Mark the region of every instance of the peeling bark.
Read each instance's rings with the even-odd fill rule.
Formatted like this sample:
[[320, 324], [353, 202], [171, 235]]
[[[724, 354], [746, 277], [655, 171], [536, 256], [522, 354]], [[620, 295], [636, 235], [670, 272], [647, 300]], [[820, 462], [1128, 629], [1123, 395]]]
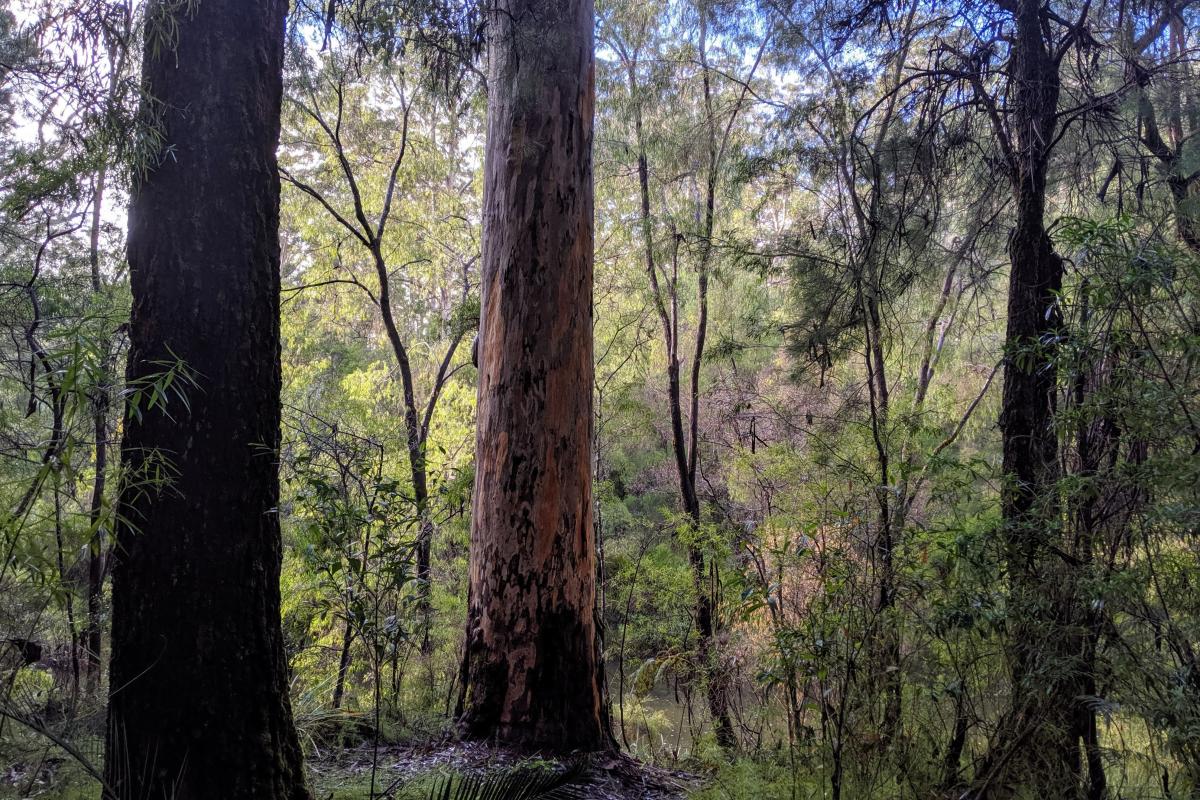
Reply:
[[595, 553], [592, 494], [593, 356], [593, 209], [592, 138], [594, 108], [593, 7], [591, 0], [498, 0], [490, 22], [489, 128], [485, 171], [484, 238], [476, 476], [472, 522], [469, 614], [459, 707], [461, 728], [465, 736], [545, 751], [599, 750], [613, 742], [602, 717], [602, 695], [595, 644]]

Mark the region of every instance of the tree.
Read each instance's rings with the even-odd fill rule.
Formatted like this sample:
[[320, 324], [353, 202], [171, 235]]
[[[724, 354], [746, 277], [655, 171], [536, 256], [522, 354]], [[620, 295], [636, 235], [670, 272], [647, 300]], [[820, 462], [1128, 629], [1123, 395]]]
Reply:
[[[279, 136], [286, 1], [205, 0], [199, 4], [158, 0], [150, 5], [143, 68], [145, 121], [168, 147], [135, 185], [131, 203], [128, 248], [133, 299], [128, 379], [130, 390], [122, 452], [124, 474], [116, 536], [110, 701], [105, 770], [108, 798], [306, 798], [299, 745], [291, 717], [279, 614], [280, 546], [277, 461], [280, 432], [278, 185], [275, 152]], [[184, 403], [170, 404], [163, 394], [137, 391], [165, 369], [196, 380]], [[169, 474], [167, 482], [150, 482], [156, 474]]]
[[[989, 92], [982, 69], [988, 58], [981, 49], [964, 72], [990, 124], [1001, 164], [1013, 194], [1013, 221], [1008, 243], [1010, 270], [1007, 302], [1006, 357], [1000, 418], [1003, 484], [1000, 501], [1003, 543], [1009, 583], [1007, 642], [1011, 689], [1010, 709], [1000, 723], [1000, 735], [976, 774], [980, 796], [1018, 775], [1047, 796], [1069, 796], [1078, 791], [1083, 778], [1079, 747], [1096, 712], [1085, 703], [1094, 664], [1090, 663], [1080, 600], [1080, 561], [1070, 554], [1073, 547], [1062, 524], [1058, 499], [1060, 446], [1056, 427], [1059, 387], [1057, 343], [1062, 323], [1059, 301], [1066, 267], [1049, 234], [1047, 211], [1052, 156], [1066, 129], [1092, 107], [1091, 99], [1074, 108], [1060, 109], [1063, 94], [1062, 63], [1087, 34], [1088, 5], [1070, 23], [1037, 0], [1004, 0], [996, 4], [1010, 35], [1000, 93]], [[1093, 798], [1104, 796], [1103, 766], [1089, 744], [1089, 777]]]
[[[734, 155], [736, 126], [753, 101], [751, 88], [768, 41], [748, 53], [737, 54], [751, 63], [745, 69], [713, 62], [716, 39], [736, 39], [737, 30], [715, 30], [721, 15], [713, 4], [701, 2], [687, 6], [688, 36], [696, 36], [677, 52], [658, 38], [672, 13], [635, 7], [625, 14], [612, 13], [605, 27], [604, 42], [614, 53], [628, 103], [630, 135], [624, 152], [636, 160], [638, 249], [666, 360], [666, 409], [670, 430], [670, 444], [694, 588], [698, 670], [705, 683], [705, 695], [718, 742], [725, 748], [734, 748], [738, 742], [729, 711], [728, 682], [717, 660], [722, 631], [718, 558], [708, 556], [702, 531], [705, 523], [701, 454], [702, 378], [709, 332], [710, 280], [717, 266], [719, 228], [729, 215], [721, 205]], [[689, 104], [671, 110], [672, 121], [687, 119], [688, 139], [663, 148], [647, 118], [655, 82], [675, 88]], [[695, 273], [695, 330], [686, 331], [686, 299], [681, 273], [689, 265]], [[652, 145], [669, 150], [660, 163], [651, 163]], [[721, 81], [732, 85], [731, 97], [722, 92]], [[738, 57], [723, 53], [726, 61], [737, 64]], [[665, 39], [672, 40], [679, 34], [672, 30]], [[656, 188], [661, 200], [651, 202]]]
[[[99, 693], [102, 668], [103, 601], [108, 543], [105, 531], [105, 506], [107, 502], [111, 397], [110, 377], [118, 357], [114, 344], [106, 338], [102, 344], [104, 351], [101, 379], [92, 394], [93, 450], [93, 478], [88, 514], [91, 537], [88, 549], [87, 613], [83, 634], [87, 672], [87, 692], [93, 696]], [[109, 12], [114, 18], [110, 24], [102, 27], [102, 39], [107, 57], [107, 106], [117, 105], [121, 98], [121, 88], [130, 59], [129, 43], [133, 24], [133, 10], [129, 0], [113, 4]], [[103, 209], [109, 177], [108, 162], [103, 162], [93, 176], [89, 229], [89, 261], [92, 295], [102, 299], [106, 289], [102, 268], [101, 240], [103, 229]]]
[[[422, 168], [409, 166], [415, 152], [436, 136], [437, 117], [447, 111], [450, 141], [457, 143], [462, 104], [421, 97], [403, 79], [403, 65], [390, 63], [377, 66], [390, 89], [372, 94], [364, 90], [380, 77], [366, 69], [356, 45], [327, 41], [329, 51], [319, 63], [301, 65], [302, 85], [308, 96], [288, 96], [299, 118], [290, 148], [301, 153], [294, 161], [316, 165], [305, 171], [293, 166], [280, 168], [284, 181], [316, 203], [340, 233], [332, 279], [311, 281], [315, 286], [350, 285], [361, 291], [378, 313], [400, 377], [405, 440], [414, 509], [419, 530], [416, 553], [422, 652], [431, 652], [431, 550], [435, 531], [429, 461], [430, 434], [443, 390], [458, 369], [453, 362], [470, 325], [452, 312], [447, 315], [448, 343], [436, 360], [436, 373], [423, 381], [417, 339], [429, 336], [428, 312], [412, 287], [417, 267], [434, 261], [445, 262], [463, 278], [459, 310], [471, 304], [471, 272], [478, 254], [461, 254], [443, 229], [430, 236], [439, 247], [427, 247], [405, 218], [429, 211], [412, 212], [407, 205], [419, 190], [412, 176]], [[364, 130], [381, 115], [372, 101], [385, 107], [388, 133], [375, 139]], [[417, 312], [418, 325], [407, 324], [399, 308], [401, 296], [407, 296], [409, 308]], [[380, 180], [365, 165], [387, 165], [377, 198], [371, 196], [372, 185]], [[391, 129], [394, 114], [399, 115], [398, 131]], [[405, 237], [419, 244], [403, 247]]]
[[[1195, 27], [1189, 10], [1197, 5], [1191, 0], [1147, 3], [1138, 13], [1119, 14], [1116, 25], [1121, 39], [1119, 49], [1125, 61], [1126, 80], [1131, 87], [1136, 109], [1136, 138], [1139, 145], [1153, 160], [1169, 192], [1178, 238], [1194, 252], [1200, 253], [1200, 216], [1197, 212], [1195, 199], [1200, 182], [1200, 170], [1196, 166], [1195, 143], [1200, 125], [1200, 99], [1195, 91], [1194, 46], [1189, 44], [1189, 35]], [[1112, 179], [1121, 174], [1125, 166], [1118, 157], [1101, 194], [1102, 201]], [[1142, 182], [1146, 179], [1145, 161], [1143, 157]], [[1136, 29], [1139, 21], [1145, 27]]]
[[555, 751], [604, 749], [611, 740], [603, 721], [600, 674], [596, 656], [595, 571], [591, 462], [593, 367], [592, 300], [593, 256], [593, 3], [589, 0], [500, 0], [489, 18], [490, 53], [488, 143], [486, 150], [482, 298], [476, 473], [472, 518], [469, 611], [459, 710], [461, 729], [469, 737]]

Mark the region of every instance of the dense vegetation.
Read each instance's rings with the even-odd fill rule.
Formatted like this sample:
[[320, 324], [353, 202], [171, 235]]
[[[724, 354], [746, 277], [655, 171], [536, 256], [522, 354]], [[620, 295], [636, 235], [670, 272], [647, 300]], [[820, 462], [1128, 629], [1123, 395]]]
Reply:
[[[647, 764], [691, 771], [696, 798], [1200, 798], [1200, 5], [1190, 0], [595, 0], [544, 0], [292, 0], [244, 0], [0, 0], [0, 642], [0, 796], [91, 796], [169, 763], [231, 763], [229, 777], [190, 785], [178, 797], [302, 797], [297, 740], [315, 792], [387, 797], [396, 747], [461, 735], [532, 753], [619, 749]], [[144, 785], [160, 795], [174, 771]], [[186, 648], [154, 647], [185, 632]]]

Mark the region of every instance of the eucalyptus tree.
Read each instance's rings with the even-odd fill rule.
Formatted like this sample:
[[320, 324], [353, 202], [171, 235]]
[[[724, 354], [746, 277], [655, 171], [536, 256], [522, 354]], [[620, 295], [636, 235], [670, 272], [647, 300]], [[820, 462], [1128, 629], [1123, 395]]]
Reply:
[[[1064, 264], [1048, 233], [1047, 198], [1050, 161], [1062, 127], [1071, 121], [1061, 113], [1063, 59], [1074, 49], [1087, 22], [1087, 4], [1069, 21], [1037, 1], [1018, 0], [997, 6], [1011, 38], [999, 96], [972, 75], [976, 98], [994, 124], [994, 139], [1014, 197], [1013, 226], [1009, 241], [1010, 270], [1007, 311], [1006, 361], [1001, 416], [1004, 484], [1001, 507], [1011, 586], [1012, 626], [1009, 632], [1012, 702], [999, 749], [980, 771], [979, 784], [984, 787], [1019, 768], [1039, 791], [1061, 795], [1075, 792], [1081, 778], [1079, 757], [1081, 698], [1087, 694], [1083, 679], [1092, 665], [1081, 662], [1085, 650], [1078, 634], [1080, 608], [1077, 578], [1071, 562], [1061, 557], [1061, 530], [1054, 507], [1059, 454], [1055, 423], [1057, 384], [1053, 347], [1061, 322], [1056, 301], [1063, 284]], [[1093, 785], [1103, 786], [1103, 762], [1090, 759]]]
[[1060, 305], [1067, 265], [1051, 237], [1057, 176], [1054, 165], [1068, 131], [1103, 113], [1106, 98], [1097, 91], [1094, 72], [1075, 56], [1093, 46], [1091, 4], [1046, 4], [1032, 0], [1000, 0], [980, 10], [980, 26], [963, 24], [974, 11], [964, 6], [945, 28], [920, 75], [968, 95], [980, 113], [990, 156], [1011, 189], [1010, 231], [1007, 248], [1009, 267], [1003, 394], [1000, 418], [1003, 481], [1000, 500], [1002, 551], [1008, 579], [1006, 642], [1011, 697], [989, 752], [977, 767], [973, 792], [985, 797], [1011, 786], [1016, 777], [1037, 791], [1054, 796], [1075, 796], [1085, 784], [1092, 798], [1105, 795], [1105, 774], [1091, 706], [1086, 701], [1095, 676], [1094, 650], [1088, 639], [1096, 607], [1086, 602], [1085, 569], [1091, 557], [1087, 542], [1063, 522], [1059, 481], [1063, 474], [1057, 419], [1060, 393], [1059, 346], [1064, 334]]
[[[280, 559], [278, 452], [280, 443], [279, 186], [275, 152], [279, 139], [286, 7], [283, 1], [206, 0], [197, 4], [157, 0], [150, 5], [143, 63], [143, 124], [156, 131], [164, 146], [133, 187], [128, 245], [133, 301], [127, 380], [133, 389], [128, 398], [122, 447], [123, 482], [113, 573], [112, 649], [105, 772], [106, 798], [307, 798], [298, 740], [292, 722], [280, 619]], [[160, 395], [137, 391], [165, 369], [193, 378], [184, 403], [167, 406]], [[152, 488], [140, 480], [151, 474], [167, 478]]]
[[472, 502], [469, 604], [458, 721], [465, 736], [554, 752], [607, 749], [612, 743], [605, 721], [596, 640], [596, 561], [592, 491], [593, 311], [593, 192], [592, 147], [594, 103], [593, 4], [590, 0], [502, 0], [489, 9], [489, 75], [475, 487]]
[[[320, 53], [309, 52], [303, 40], [312, 33], [300, 25], [294, 32], [292, 81], [288, 92], [282, 180], [310, 205], [305, 211], [325, 220], [332, 236], [309, 225], [298, 285], [287, 288], [290, 299], [299, 291], [352, 289], [368, 300], [380, 322], [399, 377], [405, 448], [417, 527], [416, 562], [423, 651], [431, 651], [431, 555], [435, 529], [433, 504], [436, 474], [431, 477], [430, 450], [440, 400], [448, 382], [467, 365], [460, 346], [475, 324], [478, 250], [477, 197], [469, 142], [474, 121], [471, 97], [432, 91], [429, 68], [412, 55], [387, 57], [364, 49], [348, 29], [327, 27]], [[438, 341], [434, 352], [423, 344], [429, 338]]]

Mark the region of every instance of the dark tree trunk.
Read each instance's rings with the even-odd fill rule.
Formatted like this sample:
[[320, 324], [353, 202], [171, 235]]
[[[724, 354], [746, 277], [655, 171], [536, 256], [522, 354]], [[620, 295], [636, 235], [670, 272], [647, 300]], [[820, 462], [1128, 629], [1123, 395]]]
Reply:
[[[187, 406], [174, 399], [166, 410], [142, 405], [128, 413], [121, 457], [126, 471], [114, 554], [112, 651], [106, 765], [107, 796], [121, 800], [170, 797], [180, 800], [307, 798], [297, 737], [292, 723], [280, 621], [277, 451], [280, 443], [279, 188], [275, 153], [279, 135], [286, 0], [203, 0], [194, 4], [155, 0], [146, 13], [161, 36], [149, 36], [143, 66], [147, 118], [159, 126], [170, 149], [136, 186], [132, 197], [128, 249], [133, 299], [128, 381], [136, 386], [179, 358], [196, 374], [199, 387], [187, 389]], [[170, 486], [146, 485], [155, 468], [169, 463]]]
[[875, 613], [877, 630], [872, 633], [873, 656], [879, 676], [884, 702], [880, 730], [890, 742], [901, 732], [903, 688], [901, 668], [901, 637], [894, 617], [897, 596], [895, 558], [896, 538], [902, 527], [896, 518], [898, 511], [892, 501], [891, 461], [886, 441], [891, 412], [889, 383], [887, 377], [878, 289], [869, 288], [863, 301], [867, 380], [870, 402], [872, 435], [876, 450], [879, 484], [875, 493], [878, 506], [878, 531], [874, 544], [878, 575], [878, 583]]
[[107, 387], [101, 387], [93, 401], [95, 407], [93, 414], [94, 436], [94, 476], [89, 512], [89, 521], [92, 531], [88, 559], [87, 614], [84, 635], [84, 644], [86, 655], [87, 693], [92, 696], [99, 692], [102, 670], [102, 636], [103, 590], [105, 574], [105, 558], [106, 538], [101, 528], [106, 487], [108, 458], [107, 449], [109, 397]]
[[[685, 505], [697, 532], [701, 524], [701, 508], [697, 485], [699, 454], [700, 382], [707, 336], [709, 271], [714, 242], [718, 172], [726, 142], [718, 137], [711, 86], [711, 76], [707, 53], [710, 8], [700, 5], [698, 53], [702, 69], [703, 96], [707, 120], [708, 161], [703, 208], [703, 242], [697, 270], [698, 315], [691, 369], [687, 472], [689, 489], [685, 494]], [[697, 595], [698, 656], [707, 675], [706, 695], [717, 741], [726, 751], [737, 747], [737, 737], [730, 719], [726, 676], [717, 662], [713, 647], [719, 644], [720, 620], [719, 615], [720, 583], [715, 557], [706, 567], [703, 553], [696, 545], [689, 546], [689, 559], [693, 566]], [[679, 388], [676, 374], [675, 391]]]
[[960, 686], [955, 695], [955, 714], [951, 737], [943, 757], [941, 788], [947, 795], [959, 784], [962, 754], [965, 748], [969, 728], [964, 691]]
[[[1161, 31], [1151, 25], [1150, 36], [1134, 39], [1131, 28], [1125, 51], [1131, 54], [1127, 63], [1127, 80], [1136, 87], [1139, 139], [1155, 158], [1164, 177], [1172, 200], [1177, 234], [1181, 242], [1194, 253], [1200, 254], [1200, 212], [1197, 207], [1200, 190], [1200, 170], [1195, 169], [1193, 160], [1185, 157], [1186, 143], [1197, 133], [1194, 118], [1189, 129], [1185, 124], [1187, 116], [1181, 111], [1195, 102], [1194, 94], [1196, 83], [1185, 43], [1190, 33], [1182, 13], [1174, 10], [1162, 23], [1170, 29], [1167, 62], [1154, 65], [1143, 64], [1143, 58]], [[1166, 95], [1165, 110], [1161, 126], [1159, 109], [1151, 95], [1152, 82], [1162, 87]]]
[[465, 736], [547, 751], [607, 749], [613, 741], [602, 719], [602, 697], [595, 646], [595, 561], [591, 477], [593, 366], [592, 299], [593, 253], [592, 135], [594, 106], [593, 0], [497, 0], [490, 21], [490, 88], [486, 175], [476, 474], [472, 523], [469, 614], [460, 705], [460, 726]]
[[[422, 425], [416, 402], [415, 382], [410, 360], [399, 329], [393, 316], [389, 271], [380, 240], [376, 238], [372, 252], [379, 284], [379, 296], [378, 303], [386, 332], [401, 373], [405, 413], [406, 444], [413, 490], [413, 497], [419, 525], [416, 546], [417, 606], [422, 628], [421, 639], [421, 652], [427, 655], [432, 651], [431, 629], [432, 623], [431, 578], [431, 553], [434, 528], [430, 515], [427, 469], [425, 455], [427, 431]], [[430, 410], [436, 405], [436, 393], [430, 400]]]
[[[637, 151], [640, 200], [640, 221], [646, 269], [667, 350], [668, 406], [672, 435], [672, 448], [680, 490], [681, 505], [696, 531], [702, 523], [702, 509], [695, 483], [698, 459], [698, 442], [699, 370], [703, 359], [707, 320], [707, 265], [702, 263], [699, 290], [702, 313], [696, 337], [690, 397], [692, 417], [689, 433], [685, 433], [679, 348], [678, 307], [675, 280], [669, 281], [665, 293], [658, 277], [651, 212], [649, 170], [642, 111], [640, 103], [633, 108]], [[714, 663], [713, 646], [717, 632], [714, 597], [707, 580], [709, 568], [703, 550], [691, 543], [687, 548], [696, 598], [694, 609], [697, 632], [697, 655], [708, 707], [718, 741], [726, 749], [735, 748], [737, 740], [728, 710], [728, 699], [722, 676]], [[715, 210], [715, 185], [709, 182], [705, 206], [706, 256], [710, 252]], [[628, 62], [629, 95], [637, 98], [639, 91], [635, 62]]]
[[347, 676], [351, 661], [351, 651], [354, 635], [354, 628], [348, 617], [345, 624], [339, 658], [337, 676], [331, 702], [331, 708], [336, 710], [341, 708], [344, 695]]
[[1196, 188], [1200, 186], [1200, 171], [1188, 176], [1173, 175], [1168, 178], [1168, 185], [1173, 199], [1178, 237], [1193, 253], [1200, 255], [1200, 216], [1194, 209], [1200, 192]]
[[1009, 241], [1010, 273], [1006, 343], [1007, 354], [1001, 414], [1004, 484], [1001, 500], [1004, 541], [1010, 584], [1008, 640], [1012, 698], [997, 747], [985, 760], [980, 776], [995, 788], [1018, 780], [1045, 797], [1075, 797], [1081, 777], [1077, 700], [1083, 693], [1081, 620], [1076, 617], [1076, 568], [1062, 558], [1064, 533], [1057, 494], [1059, 444], [1055, 429], [1058, 385], [1055, 344], [1061, 324], [1056, 298], [1062, 287], [1064, 266], [1050, 239], [1045, 222], [1048, 166], [1057, 128], [1060, 78], [1040, 0], [1021, 0], [1010, 5], [1016, 22], [1010, 62], [1011, 143], [1009, 161], [1017, 217]]
[[[1161, 165], [1168, 169], [1168, 184], [1173, 201], [1177, 231], [1181, 241], [1195, 254], [1200, 255], [1200, 212], [1196, 209], [1200, 199], [1200, 169], [1195, 169], [1195, 160], [1186, 157], [1189, 139], [1197, 133], [1197, 119], [1194, 113], [1189, 114], [1184, 111], [1195, 102], [1195, 98], [1188, 95], [1196, 92], [1196, 81], [1193, 71], [1194, 67], [1186, 44], [1189, 33], [1183, 12], [1172, 14], [1170, 24], [1170, 63], [1166, 76], [1171, 92], [1167, 125], [1171, 149], [1175, 155], [1174, 161]], [[1191, 120], [1191, 130], [1184, 124], [1187, 119]]]

